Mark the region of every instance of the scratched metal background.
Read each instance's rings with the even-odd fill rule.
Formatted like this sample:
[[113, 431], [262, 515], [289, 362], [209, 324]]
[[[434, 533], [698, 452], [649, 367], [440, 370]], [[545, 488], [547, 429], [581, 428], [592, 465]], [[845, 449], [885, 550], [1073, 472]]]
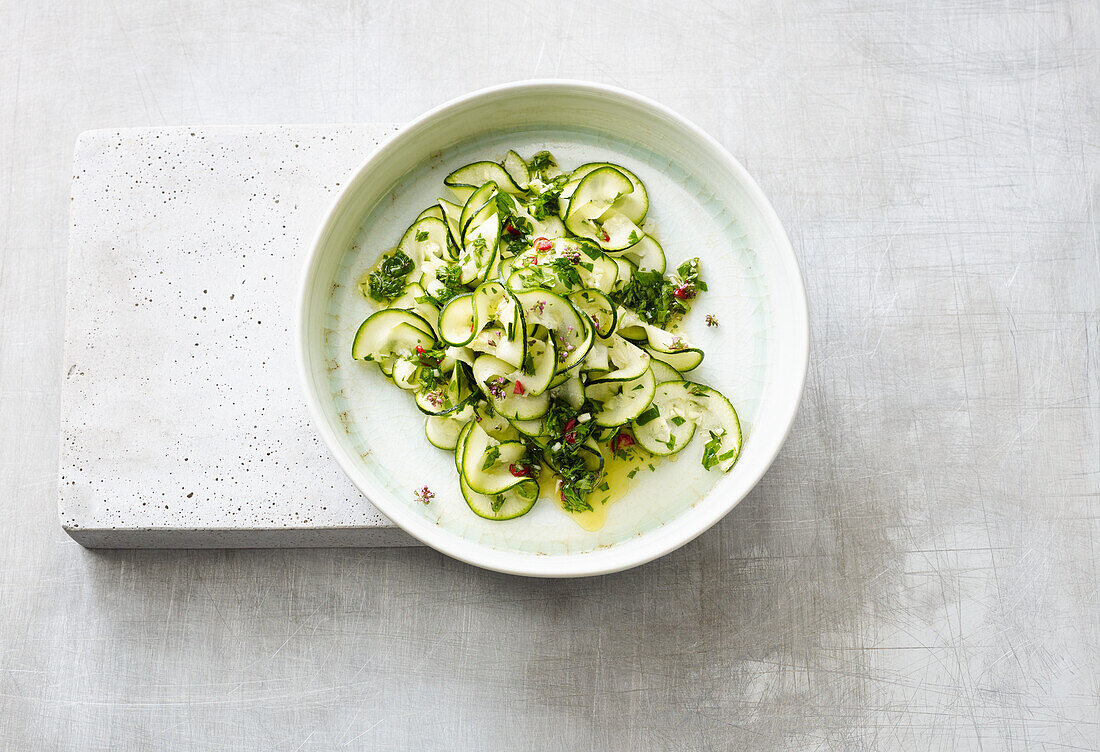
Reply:
[[[1096, 749], [1100, 741], [1100, 250], [1097, 199], [1100, 165], [1100, 7], [1094, 2], [778, 0], [700, 5], [655, 1], [570, 3], [280, 2], [52, 2], [5, 0], [0, 8], [0, 748], [9, 749], [627, 749]], [[805, 270], [813, 316], [813, 353], [805, 402], [791, 438], [768, 477], [723, 523], [683, 550], [633, 572], [587, 581], [538, 582], [487, 574], [423, 549], [92, 554], [59, 529], [55, 505], [64, 272], [71, 151], [77, 132], [94, 127], [204, 123], [402, 121], [460, 92], [514, 78], [554, 75], [609, 81], [657, 98], [709, 129], [758, 177], [789, 229]]]

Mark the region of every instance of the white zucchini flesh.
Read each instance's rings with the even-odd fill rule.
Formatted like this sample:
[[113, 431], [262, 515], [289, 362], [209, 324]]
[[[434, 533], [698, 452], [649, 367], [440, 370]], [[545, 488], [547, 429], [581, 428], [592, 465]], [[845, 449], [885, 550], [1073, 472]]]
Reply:
[[421, 317], [431, 327], [434, 334], [438, 334], [436, 328], [438, 324], [439, 308], [430, 301], [425, 299], [425, 290], [418, 282], [407, 285], [399, 297], [390, 302], [387, 308], [391, 309], [408, 311]]
[[465, 237], [469, 225], [478, 212], [487, 206], [495, 206], [494, 195], [497, 190], [496, 183], [486, 183], [473, 191], [465, 201], [459, 219], [459, 233], [461, 237]]
[[509, 176], [518, 187], [525, 190], [528, 188], [530, 181], [530, 174], [526, 163], [520, 155], [511, 149], [506, 155], [503, 161], [502, 166]]
[[[499, 322], [509, 339], [523, 339], [521, 334], [525, 325], [523, 314], [514, 296], [500, 282], [490, 281], [478, 286], [474, 292], [455, 297], [445, 305], [439, 316], [439, 329], [441, 338], [452, 346], [464, 346], [469, 344], [493, 321]], [[525, 353], [521, 352], [517, 363], [521, 363]]]
[[590, 400], [601, 403], [600, 407], [593, 415], [593, 419], [599, 426], [614, 427], [626, 424], [637, 417], [650, 405], [655, 393], [655, 385], [653, 373], [648, 368], [640, 377], [624, 382], [607, 382], [591, 384], [585, 389], [585, 396]]
[[570, 204], [566, 220], [566, 227], [572, 231], [571, 219], [577, 222], [591, 221], [599, 218], [620, 199], [633, 191], [633, 186], [629, 179], [618, 169], [609, 166], [596, 169], [583, 177], [576, 187], [570, 199]]
[[416, 345], [430, 350], [435, 344], [435, 338], [431, 325], [421, 317], [409, 311], [397, 309], [384, 309], [369, 316], [359, 328], [353, 340], [352, 349], [352, 359], [381, 361], [387, 357], [395, 355], [406, 355], [415, 351]]
[[422, 270], [426, 262], [431, 259], [444, 258], [447, 254], [449, 232], [446, 223], [441, 219], [434, 217], [425, 217], [414, 222], [406, 231], [396, 249], [402, 252], [412, 260], [418, 270]]
[[[416, 390], [415, 399], [418, 408], [423, 412], [430, 415], [442, 415], [454, 413], [462, 408], [470, 394], [470, 387], [467, 381], [465, 367], [453, 368], [450, 372], [450, 378], [445, 385], [429, 390], [423, 389], [419, 383], [415, 383]], [[441, 363], [439, 369], [441, 374], [445, 373]]]
[[568, 202], [581, 178], [595, 170], [604, 167], [611, 167], [622, 173], [631, 181], [633, 189], [630, 193], [620, 199], [615, 208], [623, 214], [635, 224], [640, 226], [644, 220], [649, 208], [649, 202], [647, 193], [643, 183], [634, 173], [621, 165], [608, 163], [587, 163], [576, 168], [570, 175], [571, 188], [563, 189], [562, 195], [566, 202], [566, 207], [562, 214], [568, 214]]
[[570, 301], [582, 314], [587, 316], [592, 324], [595, 334], [601, 338], [605, 339], [614, 333], [617, 317], [617, 307], [603, 291], [596, 289], [585, 289], [570, 293], [566, 296]]
[[658, 384], [669, 381], [683, 381], [683, 375], [677, 370], [671, 366], [655, 358], [651, 358], [650, 367], [653, 372], [656, 384]]
[[527, 352], [529, 356], [530, 371], [524, 370], [517, 378], [517, 382], [521, 384], [524, 390], [534, 396], [541, 394], [549, 389], [550, 385], [556, 374], [557, 356], [556, 349], [552, 344], [543, 340], [532, 338], [527, 343]]
[[[542, 238], [551, 241], [550, 249], [541, 250], [537, 239], [532, 243], [532, 247], [517, 256], [509, 265], [508, 286], [513, 289], [527, 289], [544, 288], [562, 294], [581, 289], [596, 289], [608, 294], [615, 286], [619, 275], [619, 266], [615, 260], [589, 244], [579, 242], [574, 238]], [[564, 259], [580, 280], [579, 286], [573, 279], [567, 282], [562, 273], [555, 265], [558, 259]]]
[[635, 439], [651, 453], [666, 455], [681, 451], [698, 432], [707, 442], [718, 441], [714, 453], [715, 465], [724, 472], [732, 468], [740, 453], [742, 437], [738, 416], [730, 403], [721, 393], [707, 386], [687, 381], [676, 381], [657, 385], [652, 405], [635, 420], [634, 431]]
[[480, 161], [465, 165], [455, 170], [444, 179], [444, 184], [451, 188], [460, 187], [471, 187], [478, 188], [489, 182], [495, 183], [500, 189], [513, 194], [523, 193], [522, 187], [518, 186], [508, 171], [498, 163], [489, 161]]
[[459, 253], [459, 261], [462, 271], [461, 282], [468, 285], [476, 281], [485, 280], [497, 256], [500, 236], [500, 218], [496, 213], [492, 213], [482, 222], [469, 231], [464, 240], [463, 250]]
[[614, 334], [608, 338], [593, 344], [591, 357], [585, 366], [590, 382], [627, 381], [638, 377], [649, 368], [651, 357], [647, 352], [618, 335]]
[[663, 274], [666, 268], [666, 259], [661, 245], [651, 236], [646, 234], [636, 243], [623, 250], [609, 253], [615, 253], [634, 264], [635, 268], [644, 271], [653, 271]]
[[589, 238], [606, 250], [617, 250], [626, 248], [640, 241], [645, 232], [618, 208], [620, 201], [634, 191], [633, 183], [616, 167], [606, 166], [595, 169], [581, 178], [570, 198], [564, 223], [568, 230], [578, 236]]
[[462, 240], [460, 225], [463, 205], [453, 203], [442, 198], [439, 198], [437, 204], [440, 208], [451, 238], [452, 242], [449, 247], [456, 250], [461, 244]]
[[681, 373], [688, 372], [699, 366], [704, 358], [704, 352], [686, 340], [682, 334], [670, 332], [644, 321], [631, 310], [619, 307], [618, 311], [617, 326], [619, 335], [636, 341], [644, 341], [645, 350], [654, 358], [664, 362]]
[[526, 453], [526, 447], [522, 442], [514, 441], [499, 442], [491, 437], [476, 422], [464, 442], [462, 469], [462, 474], [472, 490], [482, 494], [494, 494], [501, 493], [524, 480], [524, 476], [516, 476], [508, 469], [512, 465], [523, 464], [523, 459]]
[[462, 473], [462, 461], [466, 439], [476, 424], [472, 419], [464, 427], [460, 433], [455, 447], [455, 463], [459, 478], [461, 492], [471, 510], [477, 515], [490, 520], [507, 520], [521, 516], [531, 509], [539, 497], [539, 487], [537, 481], [530, 479], [518, 484], [501, 495], [492, 495], [480, 494], [472, 490], [467, 483]]
[[569, 405], [575, 409], [579, 409], [583, 404], [585, 397], [585, 390], [580, 378], [574, 371], [567, 374], [561, 374], [568, 376], [563, 382], [553, 387], [551, 393], [553, 399], [562, 401]]
[[489, 355], [481, 355], [475, 361], [473, 367], [474, 380], [492, 404], [495, 411], [505, 418], [516, 420], [530, 420], [544, 416], [549, 408], [549, 393], [532, 394], [524, 390], [516, 390], [514, 382], [518, 379], [522, 382], [523, 374], [506, 362]]
[[646, 450], [661, 456], [672, 455], [682, 450], [691, 440], [695, 433], [703, 408], [682, 386], [687, 382], [666, 382], [657, 385], [651, 405], [635, 419], [633, 430], [635, 440]]
[[611, 256], [612, 261], [616, 264], [617, 277], [610, 291], [617, 291], [623, 288], [630, 280], [638, 269], [637, 264], [622, 256]]
[[430, 217], [437, 219], [443, 220], [444, 216], [442, 210], [438, 205], [434, 205], [427, 208], [420, 212], [415, 221]]
[[567, 299], [546, 290], [529, 290], [514, 293], [525, 315], [529, 333], [537, 325], [541, 325], [551, 332], [553, 343], [557, 350], [557, 372], [569, 370], [583, 361], [593, 343], [593, 329], [585, 319]]
[[459, 435], [466, 424], [473, 419], [473, 410], [472, 406], [467, 406], [457, 413], [443, 416], [433, 415], [427, 416], [425, 423], [425, 433], [429, 442], [438, 448], [445, 450], [452, 450], [456, 448]]
[[705, 357], [701, 349], [688, 346], [668, 351], [647, 345], [645, 350], [654, 358], [664, 362], [682, 373], [690, 372], [699, 366]]
[[540, 490], [538, 482], [533, 479], [527, 479], [504, 492], [496, 495], [481, 494], [472, 490], [464, 477], [460, 475], [460, 489], [469, 507], [474, 513], [483, 518], [496, 521], [504, 521], [518, 518], [529, 512], [539, 498]]

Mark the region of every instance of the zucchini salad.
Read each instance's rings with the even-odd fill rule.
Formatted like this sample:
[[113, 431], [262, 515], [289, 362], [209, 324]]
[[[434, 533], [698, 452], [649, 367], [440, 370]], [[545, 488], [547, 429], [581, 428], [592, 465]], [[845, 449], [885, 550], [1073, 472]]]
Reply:
[[[565, 174], [548, 151], [526, 160], [511, 150], [502, 162], [480, 161], [458, 168], [443, 180], [456, 200], [442, 199], [419, 214], [401, 238], [360, 280], [361, 293], [381, 308], [361, 324], [352, 343], [352, 358], [375, 363], [396, 386], [410, 393], [426, 417], [426, 439], [441, 450], [453, 451], [461, 492], [473, 513], [490, 520], [509, 520], [525, 514], [545, 495], [588, 530], [601, 527], [608, 507], [640, 473], [654, 470], [659, 461], [694, 445], [704, 469], [726, 472], [736, 463], [743, 440], [736, 410], [720, 392], [683, 376], [701, 364], [704, 354], [676, 330], [679, 322], [706, 289], [697, 257], [685, 260], [669, 272], [662, 245], [643, 229], [650, 203], [644, 184], [630, 170], [610, 163], [587, 163]], [[435, 494], [425, 486], [415, 497], [428, 504]], [[717, 318], [707, 315], [706, 325], [718, 326]]]

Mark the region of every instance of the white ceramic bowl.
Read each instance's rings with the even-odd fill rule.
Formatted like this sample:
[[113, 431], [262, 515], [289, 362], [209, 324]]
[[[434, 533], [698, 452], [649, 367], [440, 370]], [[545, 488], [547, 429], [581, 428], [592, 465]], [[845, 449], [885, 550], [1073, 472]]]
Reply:
[[[350, 479], [379, 510], [420, 541], [461, 560], [497, 571], [536, 576], [583, 576], [627, 569], [672, 551], [711, 527], [736, 505], [760, 479], [780, 449], [797, 411], [808, 363], [808, 316], [803, 283], [791, 245], [772, 207], [744, 168], [707, 134], [659, 104], [617, 88], [574, 81], [528, 81], [478, 91], [438, 107], [409, 124], [365, 160], [341, 192], [321, 226], [305, 266], [299, 313], [298, 348], [301, 379], [318, 431]], [[423, 419], [407, 395], [386, 382], [374, 366], [350, 360], [350, 342], [356, 328], [372, 309], [355, 290], [356, 278], [396, 241], [417, 213], [445, 192], [441, 180], [451, 169], [476, 159], [500, 159], [509, 147], [526, 154], [549, 147], [566, 169], [586, 161], [618, 162], [637, 173], [647, 186], [652, 205], [646, 225], [664, 245], [671, 269], [684, 258], [699, 255], [710, 288], [685, 323], [688, 335], [708, 353], [703, 365], [689, 375], [724, 391], [738, 410], [746, 435], [740, 460], [729, 474], [703, 471], [696, 446], [638, 481], [626, 497], [611, 507], [603, 531], [586, 532], [550, 501], [540, 501], [529, 515], [507, 522], [484, 521], [469, 512], [459, 494], [451, 455], [431, 447], [422, 434]], [[436, 491], [430, 506], [413, 502], [414, 489], [425, 485]], [[716, 330], [701, 325], [706, 312], [719, 316]]]

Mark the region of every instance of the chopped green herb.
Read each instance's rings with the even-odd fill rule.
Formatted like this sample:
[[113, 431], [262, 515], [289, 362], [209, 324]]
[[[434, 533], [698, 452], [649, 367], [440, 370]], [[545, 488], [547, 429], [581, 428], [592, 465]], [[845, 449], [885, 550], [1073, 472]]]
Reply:
[[612, 299], [617, 303], [633, 310], [647, 322], [662, 327], [688, 311], [690, 302], [695, 296], [697, 290], [705, 290], [707, 286], [698, 278], [699, 270], [698, 259], [692, 259], [680, 265], [678, 279], [668, 279], [656, 271], [636, 270], [622, 289], [612, 293]]
[[407, 275], [414, 269], [414, 263], [404, 252], [396, 251], [391, 255], [382, 257], [376, 267], [368, 276], [368, 292], [371, 298], [377, 301], [391, 301], [399, 297], [404, 289]]
[[442, 289], [431, 296], [436, 305], [442, 307], [453, 298], [469, 292], [468, 288], [461, 283], [462, 269], [458, 266], [447, 265], [439, 267], [436, 271], [436, 278], [442, 285]]
[[670, 420], [674, 425], [678, 427], [683, 425], [687, 420], [681, 416], [673, 416]]
[[544, 220], [547, 216], [558, 214], [558, 202], [562, 189], [568, 180], [567, 176], [561, 175], [550, 180], [545, 189], [531, 197], [526, 207], [529, 214], [536, 220]]
[[499, 446], [495, 445], [488, 447], [484, 455], [484, 459], [481, 470], [487, 470], [498, 461], [501, 453]]
[[608, 492], [609, 490], [609, 485], [607, 482], [603, 482], [596, 488], [599, 490], [604, 492]]
[[425, 229], [416, 233], [415, 238], [416, 242], [422, 242], [428, 239], [429, 234]]
[[658, 407], [654, 405], [645, 410], [635, 419], [635, 423], [640, 426], [644, 426], [661, 415]]
[[533, 155], [531, 159], [527, 164], [528, 170], [532, 177], [536, 177], [540, 179], [545, 180], [550, 172], [557, 172], [558, 166], [552, 154], [548, 151], [544, 150]]
[[504, 504], [506, 499], [504, 494], [496, 494], [493, 498], [490, 504], [492, 511], [497, 514]]
[[572, 288], [583, 286], [580, 276], [575, 267], [570, 261], [564, 258], [559, 257], [551, 260], [550, 267], [555, 273], [563, 285]]
[[627, 473], [627, 477], [631, 479], [633, 479], [637, 473], [638, 472], [638, 468], [634, 468]]
[[705, 445], [701, 461], [704, 468], [709, 470], [719, 463], [720, 459], [718, 456], [718, 451], [721, 447], [722, 440], [726, 431], [716, 432], [712, 430], [709, 433], [711, 438]]

